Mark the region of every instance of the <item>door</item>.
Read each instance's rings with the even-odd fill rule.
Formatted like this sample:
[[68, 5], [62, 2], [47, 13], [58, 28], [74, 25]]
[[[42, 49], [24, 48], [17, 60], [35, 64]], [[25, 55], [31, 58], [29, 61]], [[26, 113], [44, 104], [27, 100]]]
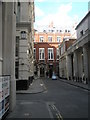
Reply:
[[41, 67], [40, 70], [40, 77], [44, 77], [44, 67]]

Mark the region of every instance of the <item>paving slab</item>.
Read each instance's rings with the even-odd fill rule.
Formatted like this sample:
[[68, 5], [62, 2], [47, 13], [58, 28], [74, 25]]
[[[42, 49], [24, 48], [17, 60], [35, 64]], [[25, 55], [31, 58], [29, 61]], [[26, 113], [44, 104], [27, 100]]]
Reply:
[[17, 100], [17, 103], [15, 108], [14, 111], [9, 114], [6, 119], [15, 118], [50, 118], [50, 116], [47, 106], [45, 102], [35, 101], [32, 102], [28, 101], [24, 100], [26, 101], [22, 100]]
[[78, 82], [75, 81], [62, 79], [59, 78], [57, 79], [63, 82], [65, 82], [72, 85], [79, 87], [83, 89], [85, 89], [89, 91], [90, 91], [90, 88], [88, 84], [86, 84]]
[[40, 93], [45, 91], [46, 89], [45, 85], [41, 78], [38, 78], [34, 79], [33, 83], [30, 85], [28, 90], [21, 90], [15, 92], [18, 94], [35, 94]]

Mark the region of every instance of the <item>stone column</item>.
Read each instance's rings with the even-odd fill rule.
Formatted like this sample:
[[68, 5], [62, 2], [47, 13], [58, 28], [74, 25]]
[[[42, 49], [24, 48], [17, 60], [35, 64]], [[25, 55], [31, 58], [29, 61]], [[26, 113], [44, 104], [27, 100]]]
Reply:
[[0, 2], [0, 75], [2, 75], [2, 2]]
[[88, 79], [88, 46], [83, 46], [83, 58], [84, 70], [84, 75], [85, 79]]
[[8, 6], [9, 10], [8, 12], [10, 17], [11, 14], [11, 22], [9, 22], [8, 30], [9, 29], [11, 24], [11, 30], [10, 34], [11, 32], [11, 37], [10, 38], [12, 42], [11, 43], [11, 72], [10, 70], [11, 74], [11, 88], [10, 92], [11, 96], [10, 101], [10, 110], [12, 111], [14, 108], [16, 104], [16, 87], [15, 72], [15, 48], [16, 42], [15, 44], [16, 38], [16, 14], [14, 14], [14, 6], [15, 8], [14, 4], [16, 4], [12, 2], [11, 4], [10, 2]]
[[11, 76], [10, 85], [10, 110], [11, 112], [14, 108], [16, 104], [16, 87], [15, 72], [15, 45], [16, 29], [16, 15], [14, 13], [14, 2], [7, 2], [3, 3], [3, 19], [2, 17], [3, 21], [3, 44], [2, 42], [3, 46], [3, 51], [2, 49], [3, 55], [3, 62], [2, 71], [4, 75], [9, 75]]
[[79, 81], [81, 81], [83, 74], [83, 67], [82, 54], [83, 56], [82, 52], [82, 48], [78, 50], [78, 75], [79, 79], [78, 77]]
[[[90, 41], [88, 44], [88, 82], [90, 88]], [[90, 38], [90, 34], [89, 33], [88, 40]]]
[[40, 67], [38, 65], [38, 77], [40, 77]]
[[74, 57], [73, 61], [74, 65], [74, 75], [76, 81], [78, 77], [78, 60], [77, 53], [78, 55], [77, 51], [74, 51]]
[[59, 60], [59, 77], [61, 77], [61, 60]]
[[72, 70], [71, 59], [71, 55], [67, 55], [66, 58], [66, 63], [67, 75], [68, 80], [71, 79], [72, 79]]
[[60, 77], [63, 77], [62, 74], [62, 58], [60, 60], [59, 67], [60, 73], [59, 71], [60, 75], [59, 73]]

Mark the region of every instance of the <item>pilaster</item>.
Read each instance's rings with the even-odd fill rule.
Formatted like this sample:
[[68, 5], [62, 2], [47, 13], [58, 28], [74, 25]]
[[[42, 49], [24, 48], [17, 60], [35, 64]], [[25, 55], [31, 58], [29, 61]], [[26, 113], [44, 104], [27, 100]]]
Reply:
[[67, 55], [66, 58], [66, 63], [67, 75], [68, 80], [72, 78], [72, 70], [71, 59], [71, 55]]
[[74, 51], [74, 57], [73, 61], [74, 67], [74, 75], [76, 81], [78, 77], [78, 52], [76, 51]]
[[2, 2], [0, 2], [0, 75], [2, 75]]
[[88, 63], [88, 46], [85, 46], [84, 44], [83, 49], [83, 59], [84, 63], [83, 61], [84, 67], [84, 75], [85, 79], [88, 79], [88, 66], [89, 68]]

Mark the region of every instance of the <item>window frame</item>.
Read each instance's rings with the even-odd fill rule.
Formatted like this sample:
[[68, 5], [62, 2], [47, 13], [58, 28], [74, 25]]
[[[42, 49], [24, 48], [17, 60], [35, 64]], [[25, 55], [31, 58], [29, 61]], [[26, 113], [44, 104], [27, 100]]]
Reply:
[[52, 39], [51, 39], [51, 41], [49, 41], [49, 38], [52, 38], [52, 36], [48, 36], [48, 42], [52, 42]]
[[[61, 36], [57, 36], [57, 42], [60, 42], [61, 42]], [[58, 41], [58, 38], [60, 38], [60, 40]]]
[[[39, 36], [39, 41], [40, 42], [44, 42], [44, 37], [43, 36]], [[43, 38], [43, 40], [40, 39], [41, 38]]]
[[[48, 48], [48, 60], [54, 60], [54, 48]], [[49, 56], [49, 50], [52, 50], [53, 58], [51, 58], [51, 51], [50, 54], [50, 59]]]
[[[45, 48], [39, 48], [39, 60], [45, 60]], [[40, 57], [40, 50], [44, 50], [44, 59], [42, 56], [43, 56], [41, 52], [41, 58]]]
[[16, 36], [16, 40], [15, 51], [15, 57], [19, 57], [19, 36]]

